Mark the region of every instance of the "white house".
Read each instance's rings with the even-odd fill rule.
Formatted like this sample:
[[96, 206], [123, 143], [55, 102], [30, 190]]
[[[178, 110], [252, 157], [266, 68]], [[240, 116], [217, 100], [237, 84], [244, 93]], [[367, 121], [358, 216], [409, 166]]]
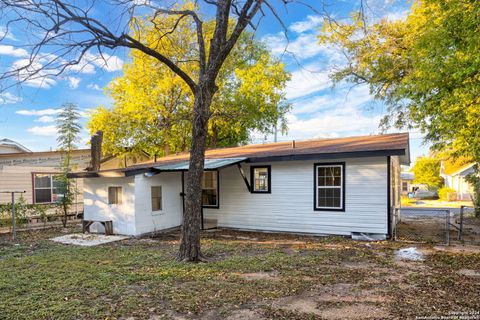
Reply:
[[[383, 135], [302, 141], [284, 142], [207, 150], [203, 183], [203, 215], [205, 221], [215, 222], [218, 227], [254, 230], [320, 234], [352, 235], [365, 234], [379, 238], [386, 238], [392, 233], [392, 208], [400, 202], [400, 164], [409, 165], [409, 138], [407, 133]], [[163, 157], [154, 162], [125, 168], [74, 173], [71, 178], [84, 178], [84, 219], [92, 221], [112, 221], [114, 233], [136, 236], [180, 226], [182, 222], [184, 186], [188, 173], [188, 153]]]
[[410, 192], [412, 192], [412, 191], [414, 176], [413, 172], [402, 172], [400, 173], [401, 181], [401, 193], [402, 195], [406, 195]]
[[465, 180], [465, 177], [469, 174], [474, 172], [474, 162], [469, 164], [465, 165], [458, 169], [452, 172], [448, 172], [442, 168], [442, 176], [445, 182], [445, 186], [454, 189], [456, 192], [458, 200], [471, 200], [474, 192], [473, 187], [470, 183]]
[[[58, 197], [56, 185], [57, 185], [58, 178], [62, 171], [61, 167], [65, 154], [61, 151], [51, 151], [33, 152], [15, 141], [8, 139], [0, 139], [0, 191], [26, 191], [22, 196], [28, 204], [55, 204]], [[101, 159], [101, 169], [110, 169], [124, 167], [149, 158], [141, 155], [137, 157], [131, 157], [125, 156], [121, 158], [109, 157]], [[91, 157], [91, 149], [80, 149], [72, 151], [71, 156], [71, 164], [75, 171], [90, 165]], [[83, 179], [77, 179], [75, 189], [79, 191], [75, 201], [75, 211], [82, 212], [83, 194]], [[0, 203], [6, 203], [11, 201], [9, 193], [0, 193]]]
[[25, 152], [25, 153], [32, 152], [29, 149], [17, 142], [6, 138], [2, 138], [4, 139], [0, 139], [0, 154], [8, 153], [12, 153]]

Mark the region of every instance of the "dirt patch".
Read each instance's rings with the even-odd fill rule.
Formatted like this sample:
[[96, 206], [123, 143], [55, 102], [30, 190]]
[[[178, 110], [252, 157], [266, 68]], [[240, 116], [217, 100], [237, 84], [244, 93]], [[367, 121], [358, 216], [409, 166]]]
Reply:
[[352, 284], [346, 283], [339, 283], [332, 285], [315, 286], [312, 290], [299, 295], [277, 299], [272, 306], [279, 309], [316, 315], [322, 318], [335, 319], [359, 319], [382, 318], [388, 317], [388, 312], [384, 309], [377, 306], [377, 304], [383, 304], [388, 303], [388, 298], [379, 291], [371, 290], [363, 290]]
[[332, 319], [384, 319], [389, 318], [389, 313], [383, 308], [371, 305], [359, 304], [354, 304], [350, 305], [344, 306], [339, 307], [331, 308], [321, 311], [319, 315], [323, 318]]
[[343, 262], [341, 266], [345, 268], [352, 269], [367, 269], [371, 270], [378, 269], [378, 266], [372, 263], [364, 262]]
[[439, 251], [455, 253], [476, 254], [480, 253], [480, 246], [476, 245], [453, 245], [449, 246], [437, 246], [433, 247], [434, 250]]
[[252, 310], [248, 309], [240, 309], [242, 310], [235, 311], [229, 316], [224, 319], [229, 320], [248, 320], [265, 319], [262, 317], [256, 312]]
[[360, 295], [355, 295], [345, 296], [334, 294], [324, 294], [319, 296], [317, 300], [325, 302], [348, 302], [352, 303], [357, 302], [379, 303], [383, 303], [387, 301], [387, 297], [377, 294], [372, 290], [366, 290], [362, 291]]
[[273, 305], [275, 307], [286, 310], [313, 314], [320, 315], [322, 311], [317, 308], [318, 302], [312, 297], [305, 295], [300, 295], [278, 299]]
[[346, 283], [339, 283], [334, 285], [322, 286], [318, 286], [315, 291], [317, 297], [317, 301], [328, 302], [370, 302], [374, 303], [379, 302], [386, 302], [388, 299], [380, 292], [376, 290], [368, 290], [362, 289], [354, 285]]
[[279, 277], [278, 273], [274, 272], [257, 272], [253, 273], [249, 273], [237, 274], [237, 275], [246, 280], [254, 281], [257, 280], [273, 280], [278, 278]]
[[458, 274], [470, 277], [480, 277], [480, 271], [473, 270], [469, 269], [462, 269], [457, 272]]

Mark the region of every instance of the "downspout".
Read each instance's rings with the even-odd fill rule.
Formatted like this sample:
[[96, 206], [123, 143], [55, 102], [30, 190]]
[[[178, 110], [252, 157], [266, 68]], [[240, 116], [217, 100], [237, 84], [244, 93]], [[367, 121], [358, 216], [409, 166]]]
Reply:
[[[185, 186], [184, 179], [184, 171], [181, 171], [181, 178], [182, 182], [181, 183], [181, 192], [180, 194], [182, 198], [182, 219], [185, 212], [185, 194], [184, 190]], [[182, 223], [183, 225], [183, 220]]]

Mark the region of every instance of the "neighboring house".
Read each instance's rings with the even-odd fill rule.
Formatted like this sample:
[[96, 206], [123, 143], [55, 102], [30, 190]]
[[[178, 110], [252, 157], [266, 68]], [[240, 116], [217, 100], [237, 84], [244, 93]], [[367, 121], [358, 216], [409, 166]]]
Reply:
[[445, 186], [451, 188], [455, 190], [457, 194], [457, 200], [472, 200], [472, 194], [474, 193], [473, 186], [465, 180], [465, 176], [471, 173], [475, 170], [473, 169], [474, 163], [466, 164], [458, 168], [453, 168], [446, 166], [442, 163], [441, 174], [445, 182]]
[[[26, 191], [22, 196], [29, 204], [46, 204], [55, 203], [58, 197], [57, 191], [55, 187], [56, 183], [56, 177], [61, 171], [61, 164], [64, 153], [59, 151], [31, 152], [20, 151], [12, 153], [0, 153], [0, 191]], [[76, 170], [88, 166], [90, 162], [90, 149], [72, 151], [72, 163]], [[79, 179], [76, 183], [76, 188], [79, 192], [76, 197], [76, 202], [80, 205], [75, 208], [80, 211], [82, 210], [81, 204], [83, 201], [83, 180]], [[11, 198], [9, 194], [0, 193], [0, 203], [10, 202]], [[21, 195], [16, 195], [17, 199]]]
[[[2, 139], [0, 142], [0, 191], [27, 191], [21, 196], [30, 204], [48, 204], [55, 203], [58, 197], [57, 191], [55, 187], [56, 183], [56, 178], [61, 172], [61, 164], [65, 152], [57, 151], [33, 152], [13, 141], [8, 139]], [[72, 164], [73, 170], [77, 171], [90, 166], [91, 156], [90, 149], [81, 149], [72, 151]], [[108, 157], [102, 160], [102, 168], [108, 169], [121, 167], [134, 163], [131, 159]], [[78, 212], [83, 210], [83, 179], [78, 179], [75, 182], [77, 192], [75, 200], [76, 204], [74, 208]], [[4, 203], [11, 202], [11, 195], [4, 193], [0, 193], [0, 203]], [[144, 156], [141, 160], [146, 161]], [[21, 195], [16, 195], [17, 199]]]
[[413, 187], [414, 174], [411, 172], [401, 172], [400, 176], [401, 178], [401, 194], [405, 196], [409, 193], [413, 191], [412, 189]]
[[27, 152], [31, 152], [31, 151], [22, 145], [12, 140], [4, 138], [5, 139], [0, 139], [0, 154], [9, 153]]
[[[381, 239], [391, 235], [393, 207], [399, 204], [400, 192], [400, 164], [409, 165], [409, 134], [389, 134], [384, 135], [286, 142], [207, 150], [203, 183], [203, 214], [205, 221], [214, 222], [220, 227], [254, 230], [320, 234], [353, 235], [364, 234]], [[188, 153], [159, 158], [156, 162], [133, 166], [122, 169], [74, 173], [71, 178], [84, 178], [85, 220], [112, 221], [114, 233], [136, 236], [180, 226], [182, 222], [184, 188], [188, 173]]]

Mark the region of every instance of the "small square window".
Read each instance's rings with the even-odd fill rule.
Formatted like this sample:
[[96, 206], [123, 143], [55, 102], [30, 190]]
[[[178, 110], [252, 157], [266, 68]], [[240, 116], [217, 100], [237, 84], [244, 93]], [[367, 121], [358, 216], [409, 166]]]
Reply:
[[120, 187], [109, 187], [108, 190], [108, 204], [121, 204], [122, 202], [122, 188]]
[[152, 211], [161, 211], [162, 209], [162, 187], [160, 186], [155, 186], [151, 187], [151, 195]]
[[251, 185], [252, 193], [271, 193], [271, 166], [251, 166]]

